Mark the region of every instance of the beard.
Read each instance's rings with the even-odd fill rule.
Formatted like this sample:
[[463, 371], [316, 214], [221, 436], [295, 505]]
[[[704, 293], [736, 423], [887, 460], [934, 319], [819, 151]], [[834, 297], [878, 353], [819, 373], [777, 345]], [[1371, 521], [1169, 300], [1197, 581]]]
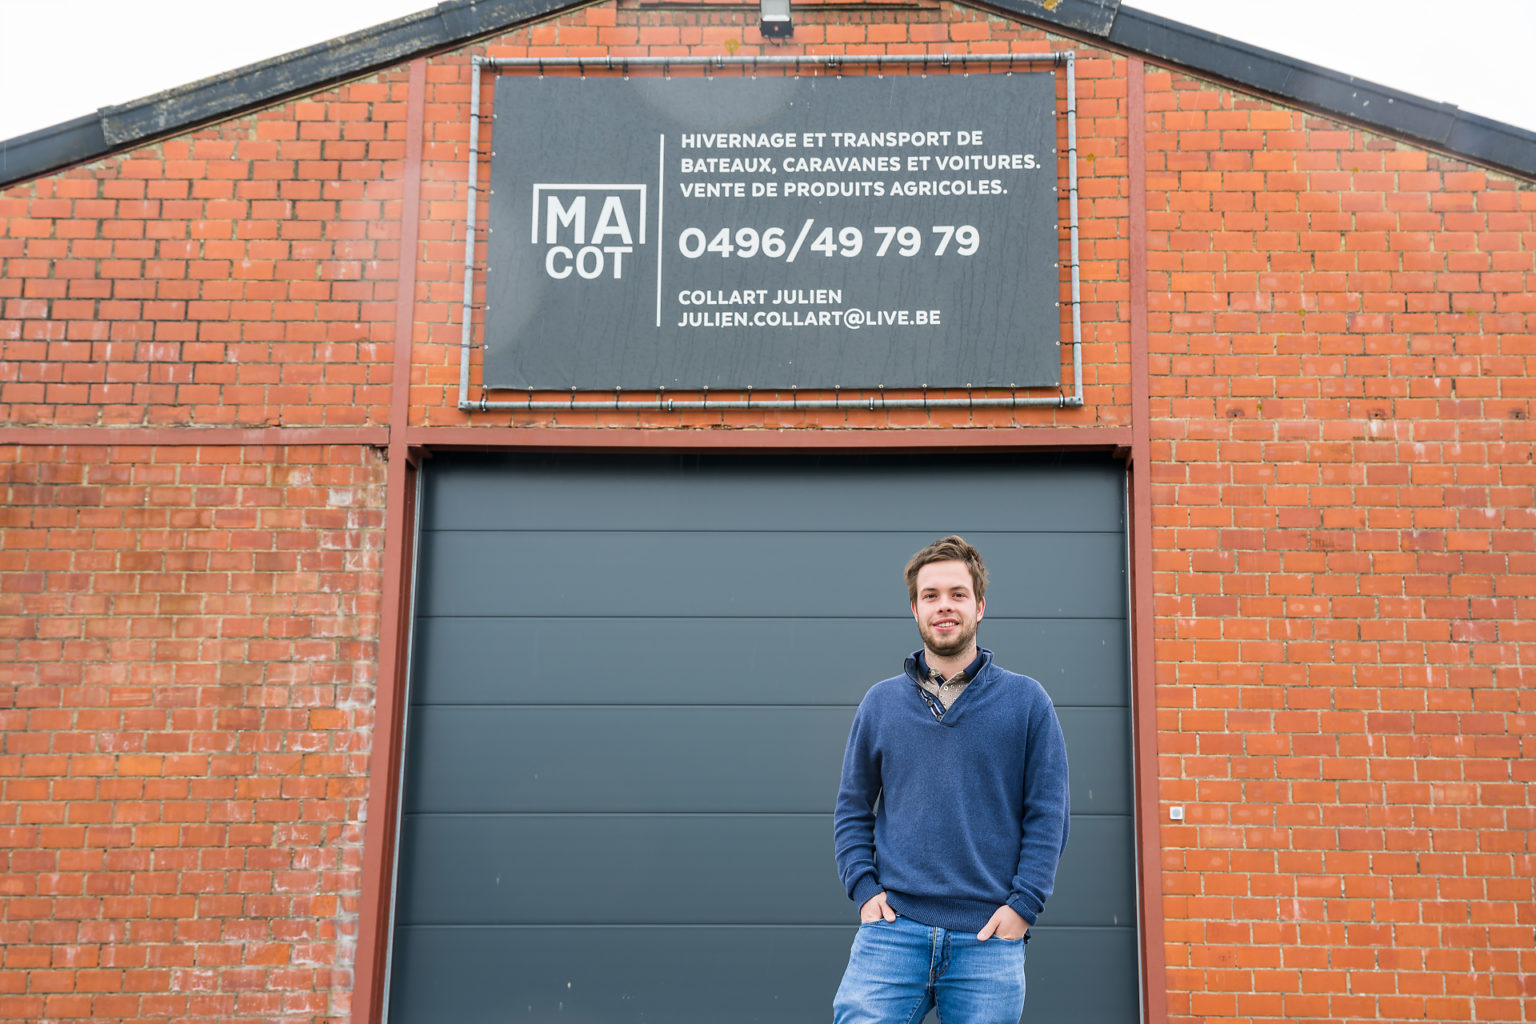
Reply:
[[974, 644], [977, 634], [977, 624], [973, 622], [968, 624], [962, 624], [954, 634], [947, 638], [940, 638], [926, 623], [919, 627], [920, 636], [927, 650], [936, 655], [943, 657], [950, 657], [964, 653]]

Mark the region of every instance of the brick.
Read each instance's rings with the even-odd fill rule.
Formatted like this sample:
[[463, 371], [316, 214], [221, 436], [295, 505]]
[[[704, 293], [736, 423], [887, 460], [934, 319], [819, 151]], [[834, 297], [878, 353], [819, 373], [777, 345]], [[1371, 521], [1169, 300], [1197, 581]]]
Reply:
[[[1530, 970], [1526, 707], [1535, 588], [1529, 323], [1535, 203], [1527, 183], [1183, 75], [1145, 67], [1156, 688], [1158, 795], [1185, 803], [1192, 826], [1160, 829], [1169, 1019], [1526, 1019]], [[345, 614], [335, 594], [378, 599], [384, 467], [357, 449], [1, 448], [0, 642], [11, 700], [0, 762], [7, 864], [6, 963], [0, 970], [0, 1018], [342, 1019], [350, 990], [349, 955], [336, 916], [357, 903], [365, 773], [378, 615]], [[10, 424], [385, 425], [389, 413], [406, 75], [395, 69], [6, 190], [0, 198], [0, 403]], [[1086, 410], [472, 413], [455, 409], [468, 51], [429, 57], [413, 421], [475, 426], [829, 429], [1130, 423], [1126, 62], [1078, 42]], [[772, 53], [737, 12], [602, 5], [562, 13], [484, 43], [479, 53], [551, 55]], [[860, 12], [817, 8], [797, 17], [796, 44], [827, 55], [930, 48], [982, 52], [1067, 46], [1065, 41], [969, 8], [929, 3]]]

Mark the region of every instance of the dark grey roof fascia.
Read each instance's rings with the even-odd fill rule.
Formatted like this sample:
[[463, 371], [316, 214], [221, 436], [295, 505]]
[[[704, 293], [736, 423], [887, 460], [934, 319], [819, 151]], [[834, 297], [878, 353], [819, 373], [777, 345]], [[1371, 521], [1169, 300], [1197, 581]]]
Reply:
[[568, 0], [446, 0], [434, 8], [124, 104], [102, 108], [95, 113], [0, 143], [0, 187], [24, 180], [70, 165], [87, 161], [134, 144], [246, 112], [410, 59], [416, 55], [448, 49], [572, 5]]
[[28, 133], [0, 143], [0, 186], [33, 177], [52, 169], [78, 162], [92, 155], [108, 152], [111, 148], [106, 141], [98, 114], [87, 114], [53, 126]]
[[[255, 109], [427, 53], [449, 49], [577, 4], [567, 0], [446, 0], [434, 8], [265, 61], [5, 141], [0, 141], [0, 186], [12, 184], [140, 142]], [[987, 0], [990, 6], [1206, 77], [1431, 146], [1470, 161], [1536, 180], [1536, 133], [1239, 42], [1123, 6], [1119, 0]]]
[[428, 10], [393, 21], [122, 104], [100, 108], [103, 132], [109, 144], [119, 147], [155, 137], [186, 124], [202, 123], [309, 88], [407, 57], [418, 49], [422, 41], [442, 35], [436, 11]]
[[1456, 106], [1423, 98], [1123, 6], [1105, 40], [1114, 47], [1187, 69], [1193, 75], [1219, 78], [1245, 90], [1268, 95], [1372, 129], [1428, 144], [1438, 150], [1528, 178], [1536, 178], [1536, 133], [1461, 110]]
[[1084, 32], [1101, 37], [1108, 36], [1121, 0], [986, 0], [989, 6], [1053, 24], [1066, 29]]
[[1479, 161], [1536, 180], [1536, 133], [1512, 125], [1479, 115], [1458, 111], [1458, 115], [1446, 136], [1445, 149], [1454, 154], [1479, 154]]

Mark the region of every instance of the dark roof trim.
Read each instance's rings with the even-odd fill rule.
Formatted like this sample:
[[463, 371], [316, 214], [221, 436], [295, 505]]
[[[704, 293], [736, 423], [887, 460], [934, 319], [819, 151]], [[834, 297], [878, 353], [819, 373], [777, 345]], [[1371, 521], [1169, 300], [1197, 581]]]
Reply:
[[1464, 111], [1454, 105], [1432, 101], [1129, 8], [1121, 7], [1105, 40], [1114, 47], [1184, 68], [1198, 76], [1219, 78], [1245, 90], [1268, 95], [1384, 133], [1425, 143], [1436, 149], [1527, 178], [1536, 178], [1536, 133]]
[[1114, 22], [1121, 0], [988, 0], [989, 4], [1000, 9], [1099, 37], [1107, 37]]
[[[577, 4], [567, 0], [446, 0], [434, 8], [268, 60], [8, 140], [0, 142], [0, 186], [12, 184], [152, 139], [266, 106], [432, 52], [450, 49]], [[1120, 0], [989, 0], [989, 5], [1131, 53], [1342, 119], [1530, 179], [1536, 179], [1536, 133], [1229, 39], [1121, 5]]]
[[0, 143], [0, 187], [40, 175], [50, 170], [78, 162], [109, 152], [112, 148], [106, 142], [98, 113], [86, 115]]
[[220, 75], [99, 112], [106, 141], [115, 147], [180, 129], [186, 125], [224, 118], [235, 112], [268, 105], [275, 101], [410, 59], [420, 53], [451, 47], [569, 5], [553, 0], [450, 0], [437, 7]]
[[568, 0], [445, 0], [434, 8], [153, 95], [5, 141], [0, 141], [0, 187], [31, 178], [69, 165], [91, 160], [139, 143], [263, 107], [429, 53], [449, 49], [572, 5]]

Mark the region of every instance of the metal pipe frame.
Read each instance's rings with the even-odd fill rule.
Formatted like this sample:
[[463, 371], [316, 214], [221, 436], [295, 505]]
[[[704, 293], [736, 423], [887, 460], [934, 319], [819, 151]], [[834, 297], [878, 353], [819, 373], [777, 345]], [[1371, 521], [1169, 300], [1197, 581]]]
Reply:
[[469, 149], [468, 160], [469, 167], [466, 217], [465, 266], [462, 305], [460, 378], [459, 383], [459, 408], [463, 409], [468, 396], [470, 355], [472, 340], [472, 322], [478, 183], [480, 102], [482, 58], [477, 56], [472, 60]]
[[[566, 57], [536, 58], [472, 57], [469, 159], [458, 409], [465, 412], [501, 410], [572, 411], [808, 409], [813, 410], [866, 408], [870, 410], [999, 407], [1081, 408], [1084, 404], [1081, 344], [1081, 303], [1076, 146], [1075, 51], [1039, 53], [847, 55], [843, 56], [779, 55], [740, 57], [679, 56], [671, 57], [645, 56], [591, 59]], [[751, 387], [727, 389], [747, 392], [747, 399], [709, 399], [707, 387], [699, 399], [667, 399], [664, 386], [656, 388], [657, 398], [624, 401], [617, 387], [612, 398], [578, 398], [574, 388], [570, 399], [535, 399], [531, 388], [525, 400], [469, 399], [480, 133], [480, 103], [482, 68], [531, 68], [574, 67], [583, 74], [590, 68], [627, 73], [630, 67], [682, 66], [707, 68], [818, 65], [831, 72], [844, 65], [988, 65], [1045, 62], [1064, 65], [1066, 73], [1068, 188], [1073, 380], [1073, 394], [987, 396], [958, 398], [888, 397], [883, 394], [807, 399], [800, 398], [751, 400]]]

